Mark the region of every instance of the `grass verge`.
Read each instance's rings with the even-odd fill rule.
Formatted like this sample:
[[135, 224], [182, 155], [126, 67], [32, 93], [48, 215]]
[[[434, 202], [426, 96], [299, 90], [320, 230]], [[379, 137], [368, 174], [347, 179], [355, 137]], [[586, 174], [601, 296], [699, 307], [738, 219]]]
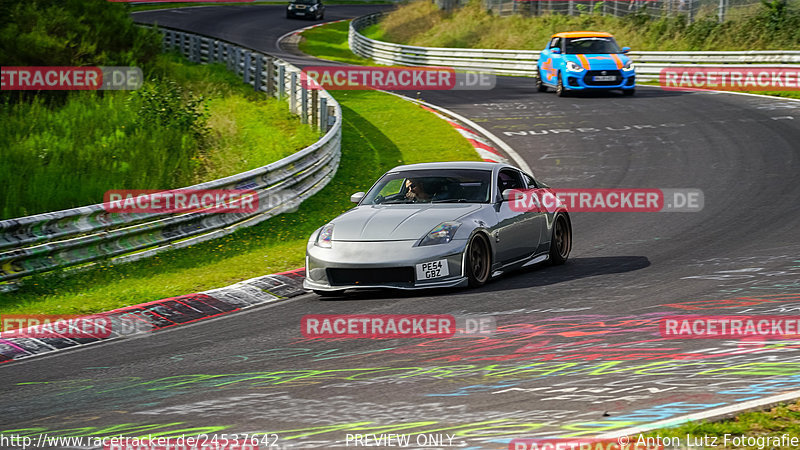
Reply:
[[388, 94], [371, 91], [342, 91], [334, 93], [342, 108], [344, 116], [341, 164], [336, 176], [322, 191], [304, 202], [296, 212], [278, 216], [254, 227], [241, 230], [231, 235], [185, 249], [165, 253], [146, 260], [115, 266], [101, 264], [84, 272], [65, 274], [53, 273], [29, 277], [18, 291], [0, 294], [0, 313], [36, 313], [45, 314], [98, 312], [124, 306], [223, 286], [256, 276], [302, 267], [307, 239], [314, 230], [350, 207], [349, 197], [351, 193], [368, 189], [377, 177], [395, 165], [432, 161], [479, 160], [474, 150], [449, 124], [413, 104]]
[[348, 36], [350, 21], [338, 22], [306, 30], [301, 33], [302, 38], [298, 46], [299, 50], [305, 53], [318, 58], [350, 64], [363, 66], [367, 65], [372, 66], [378, 65], [370, 60], [357, 56], [350, 50], [348, 42]]
[[371, 32], [375, 38], [397, 43], [420, 46], [501, 49], [542, 49], [553, 33], [571, 30], [589, 30], [606, 31], [614, 34], [620, 45], [630, 46], [635, 50], [783, 50], [800, 49], [800, 1], [792, 0], [788, 3], [777, 2], [754, 4], [749, 14], [739, 15], [720, 24], [713, 14], [701, 15], [689, 24], [683, 15], [671, 18], [653, 19], [642, 11], [621, 18], [587, 13], [577, 16], [555, 15], [529, 16], [517, 15], [497, 17], [484, 10], [480, 1], [473, 0], [466, 6], [449, 13], [439, 10], [433, 2], [416, 1], [400, 6], [379, 23], [380, 30]]
[[289, 112], [286, 103], [260, 95], [219, 64], [205, 66], [193, 64], [173, 55], [161, 55], [156, 61], [146, 82], [139, 91], [79, 91], [70, 93], [62, 102], [48, 102], [37, 97], [30, 101], [16, 101], [12, 92], [0, 97], [0, 120], [5, 124], [0, 130], [0, 177], [7, 187], [0, 191], [0, 218], [11, 218], [99, 203], [108, 189], [162, 189], [186, 186], [235, 174], [279, 160], [317, 141], [318, 133]]
[[[680, 438], [681, 448], [727, 448], [737, 449], [741, 448], [754, 449], [758, 448], [781, 449], [797, 449], [800, 445], [796, 439], [794, 445], [783, 445], [780, 440], [784, 434], [790, 438], [800, 439], [800, 402], [790, 404], [783, 404], [763, 412], [745, 412], [732, 419], [718, 422], [692, 422], [676, 427], [657, 430], [643, 434], [642, 438], [660, 439], [663, 443], [665, 438]], [[734, 442], [733, 439], [743, 437], [747, 438], [762, 439], [761, 443], [754, 441], [748, 445], [745, 441]], [[713, 438], [717, 440], [715, 444], [710, 444]], [[635, 437], [630, 443], [637, 442]]]

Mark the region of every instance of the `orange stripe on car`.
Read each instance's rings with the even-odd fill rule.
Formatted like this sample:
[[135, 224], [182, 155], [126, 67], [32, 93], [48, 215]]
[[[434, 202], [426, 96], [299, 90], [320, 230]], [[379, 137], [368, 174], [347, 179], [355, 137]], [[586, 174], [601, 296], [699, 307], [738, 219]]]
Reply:
[[578, 54], [577, 56], [580, 61], [582, 65], [585, 69], [589, 70], [591, 69], [590, 64], [588, 60], [585, 55], [581, 54]]
[[617, 66], [617, 69], [622, 69], [624, 65], [624, 64], [621, 59], [617, 54], [611, 54], [611, 55]]

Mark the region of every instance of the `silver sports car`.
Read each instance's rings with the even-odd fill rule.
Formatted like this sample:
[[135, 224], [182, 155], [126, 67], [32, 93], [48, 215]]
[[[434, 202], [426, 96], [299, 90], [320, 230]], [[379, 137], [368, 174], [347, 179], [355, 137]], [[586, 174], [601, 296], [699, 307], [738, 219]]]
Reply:
[[485, 162], [443, 162], [399, 166], [384, 174], [367, 193], [359, 192], [350, 197], [358, 206], [347, 211], [312, 233], [307, 246], [305, 287], [320, 295], [336, 295], [347, 289], [376, 288], [413, 289], [462, 286], [480, 286], [492, 277], [507, 271], [548, 260], [555, 264], [563, 264], [569, 256], [572, 242], [571, 222], [567, 210], [560, 203], [550, 208], [533, 207], [515, 197], [521, 192], [546, 194], [556, 198], [551, 190], [528, 174], [510, 165]]

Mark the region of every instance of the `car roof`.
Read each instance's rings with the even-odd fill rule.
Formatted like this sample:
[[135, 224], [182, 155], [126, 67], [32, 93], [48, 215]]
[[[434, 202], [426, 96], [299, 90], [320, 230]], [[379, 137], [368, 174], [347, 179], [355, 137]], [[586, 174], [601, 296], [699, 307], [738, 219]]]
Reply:
[[554, 34], [551, 38], [555, 37], [568, 38], [595, 37], [613, 37], [613, 35], [609, 33], [605, 32], [589, 31], [573, 31], [569, 32], [562, 32]]
[[477, 161], [451, 161], [449, 162], [436, 162], [422, 163], [398, 166], [390, 170], [389, 172], [393, 172], [409, 170], [427, 170], [431, 169], [435, 170], [448, 169], [462, 169], [485, 170], [493, 170], [506, 167], [520, 170], [515, 167], [508, 164], [491, 162]]

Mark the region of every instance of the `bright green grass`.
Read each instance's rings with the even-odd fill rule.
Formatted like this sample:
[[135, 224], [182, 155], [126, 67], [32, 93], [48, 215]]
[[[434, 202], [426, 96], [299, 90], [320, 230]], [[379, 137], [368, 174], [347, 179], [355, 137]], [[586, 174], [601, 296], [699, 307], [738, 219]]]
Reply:
[[370, 60], [357, 56], [350, 50], [348, 42], [348, 33], [350, 21], [344, 21], [310, 29], [303, 32], [301, 41], [298, 46], [301, 51], [307, 54], [323, 59], [342, 62], [355, 65], [377, 65]]
[[472, 1], [466, 6], [449, 13], [439, 10], [432, 1], [415, 1], [401, 5], [381, 20], [382, 40], [404, 44], [431, 47], [442, 47], [541, 50], [553, 33], [572, 30], [587, 30], [606, 31], [615, 35], [617, 42], [634, 50], [766, 50], [773, 49], [788, 50], [800, 48], [800, 0], [789, 0], [786, 8], [780, 9], [770, 2], [768, 6], [754, 3], [748, 13], [719, 24], [714, 14], [701, 13], [691, 25], [680, 17], [652, 20], [644, 14], [634, 14], [621, 18], [612, 16], [592, 15], [570, 16], [557, 14], [537, 16], [516, 15], [497, 17], [484, 10], [480, 1]]
[[353, 205], [349, 201], [350, 194], [368, 189], [376, 179], [388, 169], [398, 165], [430, 161], [479, 160], [475, 151], [449, 124], [415, 105], [391, 95], [372, 91], [342, 91], [334, 93], [342, 106], [344, 117], [341, 163], [336, 176], [322, 191], [304, 202], [296, 212], [278, 216], [263, 223], [219, 239], [136, 262], [110, 267], [99, 267], [61, 277], [56, 272], [32, 277], [16, 292], [0, 294], [0, 313], [90, 313], [223, 286], [256, 276], [303, 267], [306, 241], [314, 230]]
[[207, 99], [209, 133], [206, 139], [200, 140], [190, 132], [177, 129], [170, 124], [159, 124], [138, 119], [141, 100], [135, 92], [119, 91], [96, 92], [86, 91], [70, 93], [64, 105], [50, 106], [40, 101], [7, 102], [0, 97], [0, 174], [4, 187], [0, 192], [0, 218], [11, 218], [99, 203], [108, 189], [160, 189], [182, 187], [231, 175], [274, 162], [317, 141], [318, 133], [289, 112], [286, 103], [260, 95], [220, 65], [199, 66], [164, 54], [157, 64], [153, 74], [167, 74], [187, 95], [202, 96]]
[[[676, 427], [657, 430], [643, 434], [644, 437], [680, 437], [683, 445], [686, 446], [686, 436], [689, 435], [689, 443], [701, 442], [705, 436], [717, 438], [717, 445], [709, 448], [746, 448], [750, 449], [759, 448], [758, 446], [733, 446], [731, 442], [733, 436], [757, 437], [768, 436], [779, 437], [786, 433], [789, 438], [793, 437], [800, 438], [800, 402], [787, 405], [783, 404], [764, 412], [745, 412], [732, 419], [718, 422], [689, 423]], [[767, 445], [760, 448], [794, 450], [799, 446], [777, 446]], [[723, 447], [724, 438], [725, 434], [729, 434], [727, 446]], [[635, 443], [639, 436], [631, 437], [631, 443]]]

